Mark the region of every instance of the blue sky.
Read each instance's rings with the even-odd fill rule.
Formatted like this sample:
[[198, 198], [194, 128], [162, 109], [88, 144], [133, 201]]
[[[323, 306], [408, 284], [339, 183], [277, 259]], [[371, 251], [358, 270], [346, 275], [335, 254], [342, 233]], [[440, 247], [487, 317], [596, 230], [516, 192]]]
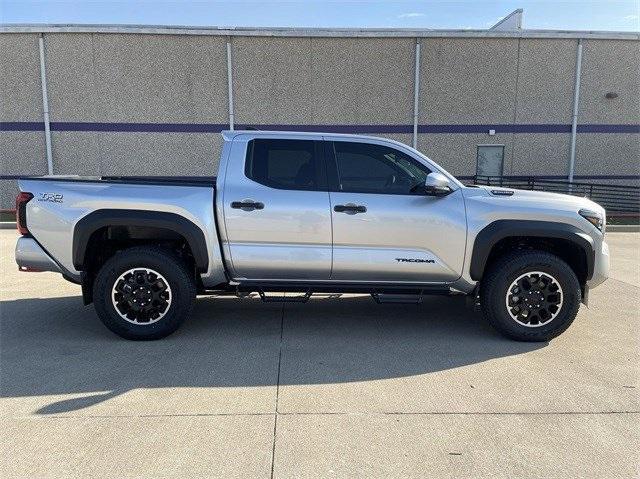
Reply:
[[640, 31], [640, 0], [522, 0], [518, 1], [444, 0], [396, 0], [266, 0], [260, 1], [232, 0], [129, 0], [0, 0], [0, 23], [83, 23], [195, 25], [199, 26], [316, 27], [472, 28], [485, 29], [516, 8], [524, 8], [524, 28], [541, 29], [598, 30]]

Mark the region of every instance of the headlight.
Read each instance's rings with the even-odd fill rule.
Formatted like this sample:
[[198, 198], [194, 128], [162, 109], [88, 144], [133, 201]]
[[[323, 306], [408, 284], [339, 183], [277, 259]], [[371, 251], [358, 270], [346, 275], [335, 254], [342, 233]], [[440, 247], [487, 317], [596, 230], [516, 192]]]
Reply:
[[581, 209], [578, 213], [597, 228], [598, 230], [603, 231], [604, 222], [603, 217], [600, 213], [585, 209]]

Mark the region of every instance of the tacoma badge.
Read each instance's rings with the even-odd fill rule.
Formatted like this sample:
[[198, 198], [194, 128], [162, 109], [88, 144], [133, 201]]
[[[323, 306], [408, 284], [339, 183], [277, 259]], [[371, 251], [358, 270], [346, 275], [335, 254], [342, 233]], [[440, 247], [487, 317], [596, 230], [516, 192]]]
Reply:
[[428, 259], [410, 258], [394, 258], [399, 262], [420, 263], [434, 263], [436, 262], [432, 259]]

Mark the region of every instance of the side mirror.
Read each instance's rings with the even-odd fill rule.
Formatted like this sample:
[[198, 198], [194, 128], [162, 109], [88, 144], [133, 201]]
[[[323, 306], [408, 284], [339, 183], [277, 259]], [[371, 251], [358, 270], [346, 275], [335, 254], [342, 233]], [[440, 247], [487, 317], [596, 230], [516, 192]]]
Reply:
[[431, 196], [444, 196], [452, 192], [452, 188], [450, 187], [450, 183], [447, 177], [440, 173], [436, 172], [432, 172], [427, 175], [425, 182], [425, 194]]

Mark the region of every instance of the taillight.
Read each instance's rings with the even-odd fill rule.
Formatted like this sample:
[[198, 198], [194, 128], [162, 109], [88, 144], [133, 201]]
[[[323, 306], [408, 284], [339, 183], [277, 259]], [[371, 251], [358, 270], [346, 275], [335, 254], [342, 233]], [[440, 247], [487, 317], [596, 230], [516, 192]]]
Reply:
[[30, 233], [27, 227], [26, 216], [26, 204], [33, 198], [33, 194], [28, 192], [20, 192], [16, 198], [16, 223], [18, 231], [22, 235], [26, 235]]

